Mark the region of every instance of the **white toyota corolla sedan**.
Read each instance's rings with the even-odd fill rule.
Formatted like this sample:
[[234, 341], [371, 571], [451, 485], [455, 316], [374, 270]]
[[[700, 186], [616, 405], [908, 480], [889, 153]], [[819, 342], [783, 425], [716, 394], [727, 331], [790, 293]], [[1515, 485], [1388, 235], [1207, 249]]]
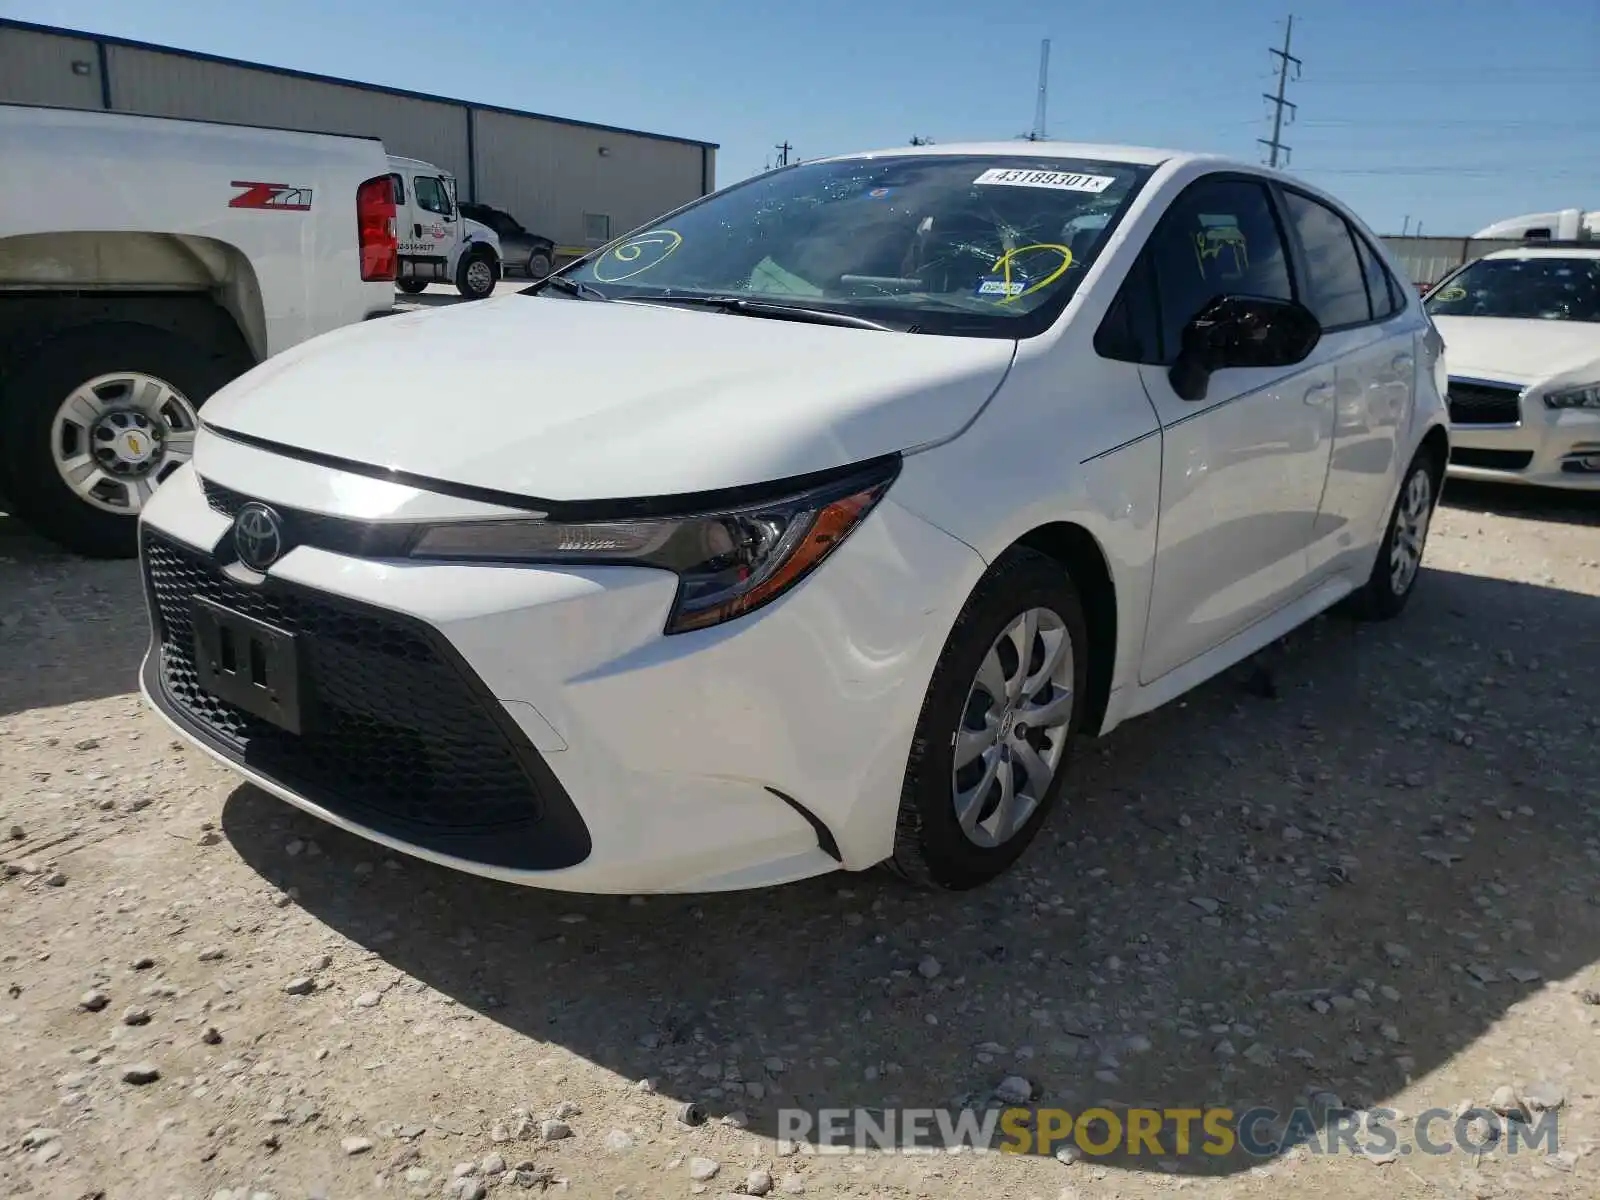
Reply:
[[759, 175], [678, 210], [521, 294], [348, 327], [267, 361], [209, 401], [192, 459], [145, 508], [140, 545], [154, 634], [141, 679], [147, 699], [180, 733], [259, 786], [331, 823], [403, 852], [511, 882], [598, 893], [735, 889], [890, 863], [912, 881], [955, 889], [987, 882], [1021, 854], [1059, 799], [1070, 744], [1172, 699], [1343, 599], [1368, 616], [1394, 616], [1411, 596], [1448, 453], [1440, 340], [1371, 232], [1330, 196], [1287, 177], [1219, 158], [1112, 146], [1008, 143], [907, 149], [815, 161]]
[[1453, 429], [1450, 473], [1461, 477], [1600, 491], [1600, 243], [1553, 245], [1546, 243], [1495, 252], [1460, 269], [1430, 292], [1425, 305], [1449, 349], [1448, 407]]

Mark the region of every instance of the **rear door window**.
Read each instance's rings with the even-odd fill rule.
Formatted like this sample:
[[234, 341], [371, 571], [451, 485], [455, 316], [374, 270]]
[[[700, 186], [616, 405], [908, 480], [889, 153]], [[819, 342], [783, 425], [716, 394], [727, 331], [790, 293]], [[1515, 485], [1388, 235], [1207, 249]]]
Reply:
[[1286, 205], [1304, 254], [1309, 294], [1305, 300], [1325, 330], [1364, 323], [1374, 318], [1353, 234], [1343, 217], [1323, 204], [1297, 192], [1285, 191]]

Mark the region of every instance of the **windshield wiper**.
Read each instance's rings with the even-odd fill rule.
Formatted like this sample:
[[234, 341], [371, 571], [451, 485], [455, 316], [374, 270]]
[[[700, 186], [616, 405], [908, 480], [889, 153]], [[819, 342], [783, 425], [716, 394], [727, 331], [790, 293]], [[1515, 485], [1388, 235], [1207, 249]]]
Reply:
[[523, 294], [535, 294], [547, 287], [551, 287], [565, 295], [585, 300], [611, 301], [610, 297], [600, 290], [584, 282], [562, 275], [550, 275], [525, 289]]
[[828, 310], [735, 296], [668, 295], [636, 298], [643, 303], [702, 307], [725, 313], [880, 331], [895, 331], [893, 326], [849, 314]]

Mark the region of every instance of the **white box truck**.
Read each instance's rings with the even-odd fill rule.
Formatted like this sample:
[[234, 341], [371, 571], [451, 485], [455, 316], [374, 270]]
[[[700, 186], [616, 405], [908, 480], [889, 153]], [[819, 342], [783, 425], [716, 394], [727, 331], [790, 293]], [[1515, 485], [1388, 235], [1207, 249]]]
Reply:
[[497, 234], [487, 226], [464, 215], [458, 200], [456, 180], [450, 173], [421, 160], [390, 155], [389, 160], [394, 187], [399, 245], [398, 288], [410, 294], [420, 293], [432, 282], [453, 283], [464, 298], [481, 299], [489, 296], [504, 272], [501, 246]]
[[0, 491], [5, 507], [46, 536], [79, 553], [112, 558], [135, 554], [137, 516], [155, 487], [190, 457], [201, 405], [222, 385], [272, 355], [316, 335], [392, 311], [399, 254], [389, 157], [377, 139], [123, 114], [0, 104]]

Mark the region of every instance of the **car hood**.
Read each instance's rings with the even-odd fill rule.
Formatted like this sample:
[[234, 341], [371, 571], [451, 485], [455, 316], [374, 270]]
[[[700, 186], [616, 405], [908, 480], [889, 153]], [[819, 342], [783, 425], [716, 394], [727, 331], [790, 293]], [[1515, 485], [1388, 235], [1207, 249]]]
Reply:
[[1583, 383], [1600, 380], [1600, 324], [1573, 321], [1452, 316], [1432, 317], [1444, 340], [1447, 367], [1450, 374], [1527, 385], [1555, 378], [1582, 378]]
[[325, 455], [455, 483], [552, 501], [667, 495], [749, 485], [822, 470], [954, 437], [975, 417], [1003, 380], [1014, 355], [1015, 342], [852, 329], [648, 305], [515, 296], [397, 315], [336, 331], [272, 358], [214, 395], [203, 413], [210, 427]]

